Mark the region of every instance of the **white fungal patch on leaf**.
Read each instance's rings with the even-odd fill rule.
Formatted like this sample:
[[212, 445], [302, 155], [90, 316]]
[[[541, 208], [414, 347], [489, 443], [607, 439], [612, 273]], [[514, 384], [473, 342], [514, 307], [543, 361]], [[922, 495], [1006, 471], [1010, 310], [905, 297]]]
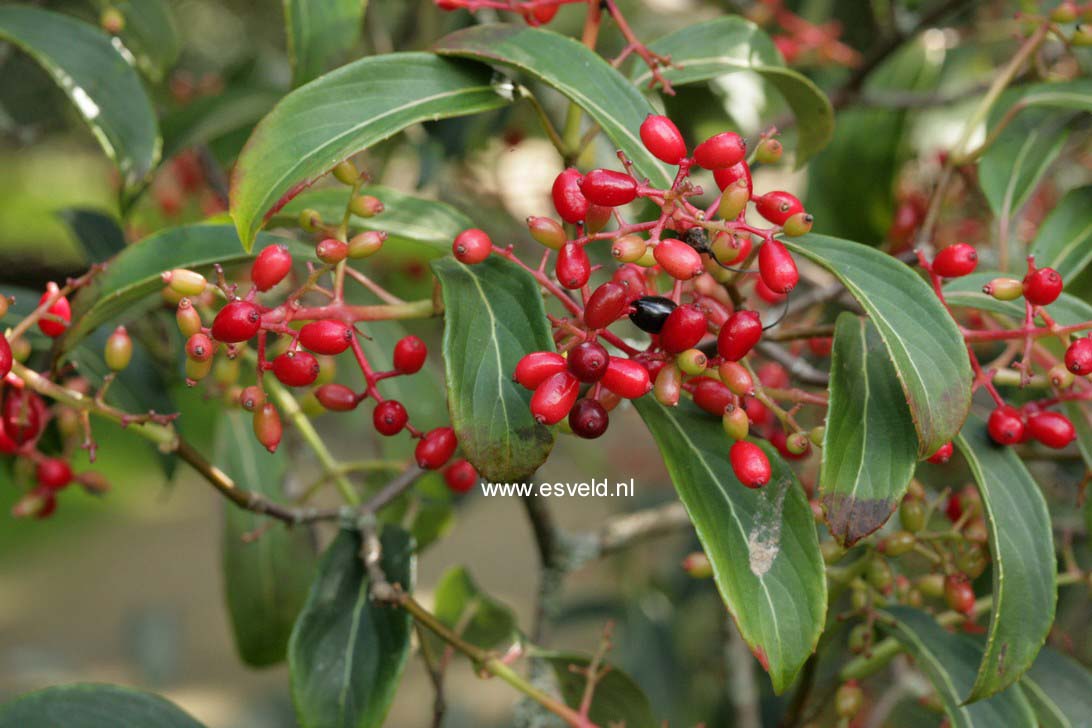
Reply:
[[760, 578], [769, 571], [780, 550], [780, 541], [784, 500], [791, 483], [791, 478], [781, 478], [776, 483], [772, 483], [763, 488], [759, 495], [759, 506], [756, 512], [753, 525], [748, 534], [749, 567], [752, 573]]

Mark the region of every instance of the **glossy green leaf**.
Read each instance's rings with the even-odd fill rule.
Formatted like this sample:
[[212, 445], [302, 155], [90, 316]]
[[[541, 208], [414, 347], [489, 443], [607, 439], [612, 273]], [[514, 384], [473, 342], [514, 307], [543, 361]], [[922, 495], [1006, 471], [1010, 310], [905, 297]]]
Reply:
[[1073, 280], [1092, 263], [1092, 186], [1084, 186], [1070, 191], [1053, 210], [1040, 227], [1031, 249], [1036, 259], [1036, 265], [1056, 269], [1065, 281]]
[[1087, 728], [1092, 722], [1092, 675], [1085, 666], [1049, 647], [1044, 647], [1029, 670], [1020, 681], [1020, 685], [1035, 711], [1041, 728]]
[[1016, 453], [1010, 448], [996, 446], [987, 435], [985, 422], [973, 415], [955, 442], [966, 459], [977, 483], [982, 499], [988, 530], [992, 564], [993, 602], [987, 643], [974, 685], [964, 699], [973, 701], [995, 694], [1017, 681], [1033, 662], [1044, 642], [1053, 622], [1057, 597], [1054, 546], [1050, 516], [1041, 491]]
[[[598, 669], [606, 671], [595, 687], [587, 717], [597, 726], [624, 726], [628, 728], [659, 728], [662, 724], [656, 718], [649, 700], [639, 685], [628, 675], [614, 666], [600, 664]], [[586, 674], [574, 670], [587, 670], [590, 666], [590, 657], [578, 653], [535, 651], [533, 655], [536, 660], [541, 660], [549, 664], [557, 681], [562, 697], [569, 706], [575, 709], [580, 708], [584, 697], [587, 681]]]
[[953, 438], [960, 429], [970, 408], [972, 374], [964, 342], [958, 328], [927, 283], [906, 265], [886, 254], [864, 245], [831, 237], [810, 234], [797, 238], [788, 238], [783, 241], [790, 249], [825, 268], [840, 280], [866, 311], [878, 330], [895, 367], [917, 431], [919, 456], [927, 457]]
[[465, 567], [455, 566], [446, 572], [436, 586], [434, 598], [434, 615], [443, 623], [460, 634], [463, 639], [484, 649], [502, 648], [517, 636], [517, 623], [515, 615], [508, 606], [495, 600], [482, 591]]
[[125, 687], [105, 684], [73, 684], [52, 687], [26, 694], [0, 706], [0, 728], [105, 728], [204, 728], [201, 724], [177, 706], [158, 695]]
[[294, 85], [301, 85], [321, 75], [358, 43], [362, 32], [367, 0], [326, 0], [320, 3], [309, 0], [283, 0], [288, 53], [293, 72]]
[[11, 42], [30, 55], [44, 68], [70, 99], [102, 147], [119, 168], [127, 196], [133, 195], [141, 186], [159, 158], [160, 143], [155, 114], [137, 73], [113, 44], [110, 36], [93, 26], [65, 15], [25, 5], [5, 5], [0, 8], [0, 39]]
[[[245, 664], [260, 667], [284, 661], [293, 626], [305, 602], [317, 562], [313, 532], [307, 526], [289, 527], [281, 523], [270, 524], [265, 517], [228, 505], [225, 509], [221, 556], [225, 595], [237, 651]], [[229, 412], [222, 417], [218, 430], [216, 462], [239, 487], [263, 494], [275, 501], [285, 501], [284, 484], [289, 459], [282, 449], [270, 455], [257, 441], [253, 434], [250, 415], [240, 412]], [[261, 530], [258, 539], [246, 541], [243, 536]]]
[[120, 37], [124, 45], [133, 55], [139, 68], [152, 81], [161, 81], [177, 60], [181, 49], [181, 44], [170, 3], [166, 0], [94, 0], [94, 5], [100, 12], [107, 8], [113, 8], [122, 14], [125, 22]]
[[914, 657], [918, 668], [931, 682], [943, 704], [948, 718], [954, 728], [995, 728], [999, 726], [1030, 728], [1036, 725], [1034, 713], [1021, 688], [1015, 685], [996, 696], [965, 705], [964, 698], [975, 679], [975, 669], [982, 653], [980, 645], [966, 635], [954, 634], [944, 629], [927, 613], [906, 606], [892, 606], [881, 612], [881, 618], [877, 623], [881, 630], [893, 637]]
[[445, 310], [443, 349], [451, 421], [463, 452], [485, 479], [493, 481], [516, 481], [530, 476], [547, 458], [555, 440], [552, 430], [536, 422], [529, 409], [531, 393], [512, 380], [512, 375], [521, 356], [534, 351], [553, 350], [554, 345], [537, 285], [530, 275], [514, 264], [494, 257], [471, 267], [449, 257], [434, 260], [431, 265], [441, 285]]
[[[792, 110], [795, 117], [798, 139], [795, 149], [797, 166], [801, 166], [829, 142], [834, 132], [834, 114], [829, 100], [813, 82], [801, 74], [786, 67], [780, 53], [767, 34], [753, 23], [739, 16], [728, 16], [690, 25], [650, 43], [649, 50], [663, 56], [669, 56], [675, 65], [662, 71], [664, 77], [674, 86], [705, 81], [738, 71], [750, 71], [758, 74], [777, 89]], [[631, 74], [632, 82], [640, 87], [649, 85], [652, 75], [646, 64], [637, 61]]]
[[[301, 728], [376, 728], [382, 725], [401, 677], [409, 652], [412, 626], [410, 615], [401, 608], [374, 603], [369, 594], [369, 582], [360, 556], [361, 540], [358, 532], [342, 530], [324, 555], [305, 607], [296, 624], [288, 647], [292, 694]], [[381, 565], [388, 580], [408, 590], [412, 588], [415, 570], [412, 541], [405, 532], [390, 526], [383, 528]]]
[[847, 312], [837, 319], [831, 361], [830, 398], [823, 444], [819, 488], [819, 496], [831, 534], [845, 546], [850, 546], [882, 526], [894, 511], [906, 490], [917, 464], [917, 439], [913, 421], [893, 363], [875, 325], [868, 320]]
[[632, 84], [600, 56], [574, 39], [546, 30], [519, 25], [494, 24], [470, 27], [441, 38], [433, 47], [439, 54], [464, 57], [521, 71], [554, 88], [579, 106], [598, 123], [609, 139], [631, 159], [640, 175], [647, 176], [653, 185], [661, 188], [669, 186], [673, 178], [665, 166], [644, 147], [639, 136], [639, 127], [647, 115], [656, 111]]
[[245, 88], [229, 87], [221, 93], [200, 97], [164, 116], [161, 122], [165, 158], [170, 158], [182, 150], [197, 144], [211, 143], [227, 135], [253, 126], [272, 109], [283, 94], [277, 91], [259, 88]]
[[125, 234], [113, 216], [99, 210], [75, 208], [69, 208], [59, 212], [58, 216], [65, 222], [85, 252], [88, 262], [95, 263], [104, 262], [123, 250], [126, 246]]
[[745, 641], [770, 674], [775, 692], [785, 691], [813, 650], [823, 629], [827, 607], [825, 571], [819, 551], [814, 518], [804, 492], [790, 468], [765, 441], [758, 442], [768, 456], [773, 469], [771, 483], [756, 491], [746, 488], [734, 477], [728, 455], [729, 445], [719, 420], [708, 416], [686, 400], [675, 408], [665, 408], [649, 396], [633, 402], [656, 442], [676, 488], [713, 567], [716, 584]]
[[234, 167], [231, 184], [231, 211], [244, 247], [249, 250], [255, 234], [266, 218], [345, 158], [390, 137], [415, 123], [471, 114], [494, 109], [507, 102], [491, 84], [489, 70], [481, 66], [444, 59], [425, 53], [395, 53], [365, 58], [346, 65], [288, 94], [256, 127]]

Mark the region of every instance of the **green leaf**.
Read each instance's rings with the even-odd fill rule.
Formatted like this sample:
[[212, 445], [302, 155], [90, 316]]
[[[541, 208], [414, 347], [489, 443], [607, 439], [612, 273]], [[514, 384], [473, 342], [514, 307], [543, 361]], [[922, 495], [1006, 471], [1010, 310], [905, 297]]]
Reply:
[[1070, 191], [1054, 209], [1040, 227], [1030, 252], [1035, 255], [1037, 265], [1041, 267], [1051, 267], [1058, 271], [1066, 282], [1073, 281], [1092, 261], [1092, 216], [1088, 215], [1092, 207], [1092, 186], [1084, 186]]
[[[264, 517], [228, 504], [226, 508], [221, 554], [225, 594], [237, 650], [244, 663], [257, 667], [272, 665], [284, 660], [293, 626], [305, 602], [317, 562], [313, 532], [306, 526], [289, 527], [281, 523], [271, 523]], [[284, 501], [283, 491], [288, 459], [283, 450], [270, 454], [255, 439], [249, 417], [239, 411], [224, 414], [218, 429], [216, 462], [233, 481], [242, 488], [260, 493], [275, 501]], [[244, 536], [260, 529], [264, 530], [256, 540], [244, 541]]]
[[894, 511], [906, 490], [917, 464], [917, 440], [913, 421], [893, 363], [875, 325], [846, 311], [837, 320], [831, 361], [830, 398], [823, 444], [819, 484], [820, 500], [832, 535], [847, 548], [881, 527]]
[[531, 393], [513, 381], [512, 373], [523, 354], [554, 348], [542, 300], [533, 277], [514, 264], [494, 257], [471, 267], [448, 256], [431, 262], [442, 289], [445, 314], [443, 349], [451, 421], [466, 457], [488, 481], [516, 481], [530, 476], [547, 459], [555, 437], [550, 429], [536, 422], [529, 410]]
[[[288, 647], [292, 694], [301, 728], [374, 728], [382, 725], [405, 666], [410, 647], [411, 621], [409, 614], [402, 609], [373, 602], [369, 594], [369, 582], [360, 556], [361, 540], [358, 532], [342, 530], [324, 555], [305, 607], [296, 624]], [[388, 580], [410, 591], [414, 577], [413, 543], [406, 533], [392, 526], [383, 528], [381, 565]]]
[[181, 44], [169, 2], [165, 0], [94, 0], [95, 7], [100, 11], [112, 7], [121, 13], [125, 21], [120, 37], [125, 46], [134, 55], [138, 68], [153, 82], [161, 81], [177, 60], [181, 49]]
[[[799, 168], [830, 141], [834, 133], [834, 113], [828, 98], [810, 79], [786, 67], [780, 53], [767, 34], [752, 22], [737, 16], [727, 16], [721, 18], [687, 26], [649, 44], [649, 50], [662, 56], [669, 56], [675, 65], [662, 71], [664, 77], [674, 85], [697, 83], [740, 71], [752, 71], [777, 88], [795, 115], [798, 140], [796, 147], [796, 163]], [[645, 63], [637, 63], [630, 75], [632, 82], [639, 87], [648, 85], [653, 76]]]
[[1050, 516], [1041, 491], [1020, 459], [1011, 448], [996, 446], [987, 435], [985, 422], [973, 415], [955, 442], [965, 457], [978, 485], [985, 511], [992, 560], [993, 604], [987, 643], [973, 687], [965, 699], [974, 701], [997, 693], [1015, 682], [1031, 665], [1043, 644], [1053, 622], [1057, 597], [1055, 556]]
[[716, 584], [745, 641], [770, 674], [775, 692], [785, 691], [813, 650], [823, 629], [827, 606], [825, 571], [819, 551], [814, 519], [803, 490], [790, 468], [767, 442], [759, 441], [773, 467], [772, 481], [762, 489], [750, 490], [735, 479], [728, 456], [729, 446], [719, 422], [685, 401], [675, 408], [665, 408], [648, 396], [633, 402], [658, 445], [676, 489], [713, 567]]
[[160, 145], [155, 113], [136, 72], [113, 44], [110, 37], [96, 27], [64, 15], [24, 5], [5, 5], [0, 8], [0, 40], [10, 41], [35, 59], [49, 74], [71, 100], [104, 150], [120, 169], [127, 201], [141, 187], [159, 157]]
[[434, 46], [436, 53], [471, 58], [483, 62], [517, 69], [552, 87], [582, 108], [595, 120], [613, 143], [629, 157], [640, 174], [648, 177], [653, 185], [661, 188], [669, 186], [673, 178], [665, 166], [644, 147], [639, 136], [639, 128], [646, 116], [656, 111], [639, 91], [605, 60], [576, 40], [547, 30], [507, 24], [492, 24], [470, 27], [441, 38]]
[[327, 0], [323, 2], [313, 2], [309, 0], [283, 0], [289, 60], [293, 70], [293, 83], [298, 86], [314, 79], [329, 69], [332, 64], [351, 50], [360, 40], [367, 0]]
[[482, 591], [464, 566], [456, 566], [447, 571], [436, 586], [434, 614], [443, 623], [460, 634], [463, 639], [484, 649], [501, 648], [518, 636], [516, 616], [508, 606], [493, 599]]
[[82, 247], [89, 263], [99, 263], [104, 262], [123, 250], [126, 246], [125, 234], [114, 217], [102, 211], [90, 209], [69, 208], [61, 211], [57, 214], [66, 224]]
[[345, 158], [390, 137], [413, 124], [492, 110], [507, 103], [491, 84], [488, 68], [444, 59], [425, 53], [395, 53], [361, 59], [342, 67], [288, 94], [257, 126], [240, 155], [233, 172], [231, 186], [231, 210], [244, 248], [249, 250], [258, 229], [271, 214]]
[[52, 687], [26, 694], [0, 706], [0, 728], [52, 728], [57, 725], [66, 728], [168, 728], [204, 728], [201, 724], [171, 702], [155, 694], [119, 686], [103, 684], [74, 684]]
[[[607, 669], [595, 687], [588, 717], [593, 724], [601, 726], [624, 726], [628, 728], [659, 728], [661, 722], [657, 721], [649, 700], [642, 689], [629, 675], [612, 665], [599, 664], [599, 670]], [[591, 663], [590, 657], [578, 653], [535, 651], [533, 657], [548, 663], [553, 671], [563, 698], [570, 707], [579, 709], [583, 701], [587, 680], [586, 673], [572, 670], [587, 670]]]
[[841, 281], [866, 311], [878, 330], [897, 371], [918, 435], [918, 455], [926, 458], [953, 438], [960, 429], [970, 408], [972, 374], [964, 342], [957, 326], [928, 284], [911, 269], [891, 256], [864, 245], [831, 237], [810, 235], [782, 240], [788, 248], [828, 270]]
[[966, 635], [954, 634], [944, 629], [929, 615], [919, 610], [903, 606], [891, 606], [881, 613], [881, 618], [877, 623], [881, 630], [893, 637], [915, 658], [917, 666], [931, 682], [942, 702], [953, 728], [994, 728], [998, 726], [1036, 726], [1035, 716], [1020, 686], [1013, 686], [996, 696], [970, 704], [964, 704], [963, 696], [967, 693], [975, 679], [975, 668], [982, 651], [980, 645]]
[[281, 92], [259, 88], [233, 87], [217, 94], [200, 97], [166, 115], [161, 121], [165, 158], [170, 158], [184, 149], [199, 144], [211, 143], [227, 135], [253, 126], [270, 111], [282, 96]]
[[1085, 666], [1049, 647], [1044, 647], [1032, 666], [1021, 680], [1020, 684], [1036, 713], [1043, 728], [1070, 728], [1087, 727], [1092, 719], [1092, 676]]

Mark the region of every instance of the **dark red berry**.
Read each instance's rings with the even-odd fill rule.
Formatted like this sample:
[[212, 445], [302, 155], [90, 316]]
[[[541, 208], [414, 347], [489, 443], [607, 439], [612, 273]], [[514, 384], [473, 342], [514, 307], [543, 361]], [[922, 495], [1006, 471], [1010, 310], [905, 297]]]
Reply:
[[944, 595], [946, 603], [951, 610], [965, 614], [969, 614], [974, 610], [975, 596], [973, 588], [964, 574], [950, 574], [945, 578], [944, 589]]
[[328, 383], [320, 386], [314, 392], [317, 400], [327, 410], [339, 412], [350, 411], [356, 408], [359, 402], [355, 392], [347, 386], [337, 383]]
[[714, 170], [714, 179], [719, 188], [723, 191], [741, 179], [746, 180], [747, 197], [750, 198], [753, 194], [753, 186], [751, 174], [748, 164], [744, 160], [729, 167]]
[[734, 404], [734, 396], [727, 386], [713, 379], [704, 377], [699, 379], [693, 391], [692, 397], [695, 404], [708, 413], [718, 417], [722, 416], [729, 404]]
[[750, 310], [738, 310], [731, 315], [719, 333], [717, 345], [719, 355], [729, 361], [738, 361], [748, 354], [761, 338], [762, 334], [762, 324], [758, 313]]
[[537, 421], [542, 424], [552, 425], [562, 420], [568, 414], [576, 400], [579, 393], [579, 381], [575, 375], [568, 371], [563, 371], [549, 377], [536, 388], [532, 397], [530, 405], [531, 412]]
[[292, 257], [286, 246], [279, 244], [272, 244], [262, 250], [253, 263], [250, 274], [252, 282], [259, 291], [268, 291], [283, 280], [291, 270], [292, 262]]
[[735, 476], [746, 487], [754, 489], [762, 487], [768, 483], [772, 475], [771, 466], [765, 453], [756, 445], [746, 440], [739, 440], [732, 444], [729, 453], [730, 462]]
[[21, 389], [10, 389], [2, 402], [2, 422], [5, 435], [17, 446], [21, 446], [38, 438], [41, 433], [47, 417], [46, 405], [36, 393]]
[[573, 433], [582, 438], [593, 439], [600, 437], [607, 429], [609, 422], [609, 415], [604, 406], [598, 401], [590, 399], [583, 399], [578, 401], [569, 413], [568, 420]]
[[424, 365], [428, 352], [426, 344], [417, 336], [409, 335], [399, 340], [395, 346], [393, 353], [393, 365], [395, 370], [403, 374], [412, 374], [418, 372]]
[[928, 458], [928, 462], [935, 464], [946, 464], [950, 459], [954, 451], [953, 444], [949, 442], [943, 445], [932, 455]]
[[1008, 405], [1001, 405], [992, 412], [988, 420], [988, 434], [996, 442], [1003, 445], [1011, 445], [1021, 441], [1024, 435], [1025, 426], [1018, 410]]
[[1051, 304], [1059, 297], [1063, 289], [1063, 280], [1059, 273], [1051, 268], [1039, 268], [1027, 274], [1023, 282], [1023, 291], [1025, 299], [1034, 306], [1045, 306]]
[[457, 446], [457, 440], [452, 427], [440, 427], [430, 431], [419, 441], [415, 449], [415, 459], [419, 467], [430, 470], [438, 469], [448, 462], [454, 453]]
[[608, 169], [593, 169], [586, 174], [580, 184], [580, 189], [584, 197], [588, 202], [606, 207], [615, 207], [627, 204], [635, 199], [637, 195], [637, 182], [627, 174]]
[[799, 274], [795, 263], [787, 248], [779, 240], [769, 239], [759, 249], [758, 258], [760, 275], [763, 282], [768, 288], [776, 293], [786, 294], [794, 289], [799, 280]]
[[641, 125], [640, 134], [643, 144], [656, 157], [667, 164], [676, 165], [686, 156], [687, 151], [685, 142], [682, 135], [675, 124], [667, 116], [649, 114]]
[[556, 276], [563, 287], [572, 290], [580, 289], [589, 281], [591, 270], [591, 263], [583, 247], [574, 243], [566, 243], [559, 252], [556, 267]]
[[664, 323], [660, 333], [660, 346], [669, 353], [676, 354], [696, 346], [706, 333], [707, 328], [705, 315], [693, 305], [684, 305], [676, 308], [670, 313]]
[[583, 316], [585, 322], [589, 328], [594, 329], [606, 328], [621, 316], [627, 304], [626, 288], [617, 282], [609, 281], [598, 287], [588, 299]]
[[966, 243], [956, 243], [940, 251], [936, 256], [932, 265], [934, 273], [943, 277], [950, 278], [961, 277], [969, 274], [975, 270], [978, 260], [977, 252], [974, 247]]
[[733, 132], [723, 132], [707, 139], [694, 150], [694, 161], [701, 167], [711, 170], [729, 168], [743, 161], [746, 156], [746, 143], [740, 135]]
[[443, 474], [446, 485], [452, 491], [460, 494], [469, 492], [478, 481], [479, 476], [475, 468], [465, 459], [458, 459], [446, 467]]
[[569, 352], [568, 359], [568, 369], [581, 381], [587, 383], [595, 382], [601, 379], [605, 373], [611, 356], [601, 344], [591, 341], [584, 341]]
[[[64, 333], [71, 321], [71, 309], [68, 299], [62, 295], [46, 311], [42, 318], [38, 322], [39, 329], [47, 336], [53, 338], [57, 337]], [[38, 305], [40, 306], [58, 290], [57, 285], [51, 282], [47, 286], [47, 291], [40, 297]]]
[[567, 361], [562, 355], [555, 352], [542, 351], [530, 353], [521, 358], [517, 365], [514, 375], [514, 380], [529, 390], [534, 390], [544, 381], [551, 376], [567, 369]]
[[1076, 340], [1070, 344], [1065, 353], [1065, 363], [1068, 370], [1079, 376], [1084, 376], [1092, 373], [1092, 338], [1088, 337], [1084, 337]]
[[261, 313], [255, 305], [247, 301], [237, 300], [228, 303], [219, 311], [214, 319], [211, 331], [213, 338], [224, 343], [240, 343], [248, 340], [257, 334], [261, 325]]
[[453, 243], [453, 254], [460, 262], [470, 265], [481, 263], [488, 258], [492, 251], [492, 241], [486, 233], [479, 229], [468, 229], [458, 234]]
[[12, 369], [14, 359], [12, 350], [7, 338], [0, 334], [0, 380], [2, 380]]
[[552, 197], [555, 208], [562, 219], [570, 223], [577, 223], [583, 221], [587, 213], [588, 207], [588, 201], [581, 191], [580, 186], [583, 176], [574, 168], [568, 168], [559, 174], [552, 185]]
[[668, 238], [660, 241], [653, 250], [654, 258], [661, 268], [671, 276], [679, 280], [688, 280], [704, 272], [704, 266], [700, 255], [693, 247], [678, 239]]
[[308, 352], [295, 350], [284, 353], [276, 357], [272, 363], [272, 370], [277, 379], [288, 387], [301, 387], [311, 385], [319, 375], [320, 365], [314, 356]]
[[60, 490], [69, 484], [73, 477], [73, 472], [67, 461], [59, 458], [45, 458], [38, 463], [36, 469], [36, 477], [40, 486], [53, 490]]
[[640, 329], [649, 333], [657, 334], [661, 332], [669, 316], [677, 307], [674, 301], [665, 297], [655, 296], [645, 296], [632, 301], [633, 311], [629, 316], [630, 320]]
[[631, 302], [645, 295], [646, 290], [643, 270], [639, 266], [627, 264], [619, 267], [612, 276], [612, 281], [622, 286], [626, 291], [627, 302]]
[[385, 400], [377, 405], [373, 412], [373, 423], [376, 430], [381, 434], [387, 436], [393, 436], [402, 430], [409, 419], [405, 408], [398, 400]]
[[616, 357], [611, 357], [604, 375], [601, 381], [604, 387], [621, 397], [628, 399], [636, 399], [648, 393], [652, 387], [652, 383], [649, 370], [638, 361]]
[[301, 328], [299, 336], [299, 343], [307, 349], [321, 355], [336, 355], [346, 350], [350, 345], [354, 335], [352, 327], [342, 321], [333, 319], [325, 319], [307, 323]]
[[186, 347], [186, 353], [189, 358], [201, 362], [206, 361], [212, 357], [214, 353], [214, 347], [213, 343], [208, 336], [203, 333], [199, 332], [194, 334], [187, 340]]
[[1058, 449], [1066, 448], [1076, 437], [1076, 433], [1073, 423], [1065, 416], [1059, 413], [1047, 411], [1029, 415], [1027, 423], [1027, 431], [1030, 436], [1047, 447]]

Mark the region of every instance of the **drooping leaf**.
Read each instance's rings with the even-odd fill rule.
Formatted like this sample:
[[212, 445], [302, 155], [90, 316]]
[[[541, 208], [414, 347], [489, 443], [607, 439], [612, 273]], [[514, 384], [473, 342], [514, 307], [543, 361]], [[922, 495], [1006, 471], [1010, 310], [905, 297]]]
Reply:
[[[400, 679], [409, 653], [411, 631], [410, 615], [401, 608], [374, 603], [369, 594], [369, 580], [360, 556], [361, 540], [357, 532], [342, 530], [324, 555], [306, 604], [292, 633], [288, 652], [292, 693], [301, 728], [377, 728], [382, 725]], [[414, 577], [413, 543], [406, 533], [392, 526], [383, 528], [381, 565], [389, 582], [410, 591]]]
[[973, 687], [964, 698], [971, 702], [997, 693], [1014, 683], [1031, 665], [1043, 644], [1053, 622], [1057, 597], [1056, 568], [1051, 520], [1042, 492], [1012, 448], [998, 447], [987, 435], [985, 422], [973, 415], [955, 442], [966, 459], [978, 485], [988, 529], [992, 564], [993, 604], [987, 643]]
[[676, 489], [713, 567], [716, 584], [745, 641], [770, 674], [775, 692], [786, 690], [814, 648], [823, 629], [827, 605], [825, 576], [812, 513], [803, 491], [791, 469], [766, 442], [759, 442], [771, 462], [773, 473], [770, 483], [757, 491], [746, 488], [734, 476], [728, 456], [729, 449], [720, 422], [685, 401], [675, 408], [665, 408], [648, 396], [633, 402], [658, 445]]
[[992, 697], [964, 705], [964, 699], [975, 679], [975, 670], [982, 653], [981, 646], [967, 636], [950, 633], [943, 628], [927, 613], [906, 606], [892, 606], [885, 610], [878, 624], [882, 630], [897, 640], [915, 659], [917, 667], [931, 682], [942, 702], [953, 728], [992, 728], [996, 726], [1036, 726], [1035, 715], [1021, 688], [1015, 685]]
[[306, 83], [328, 70], [333, 62], [343, 56], [357, 44], [362, 32], [367, 0], [327, 0], [323, 2], [311, 2], [307, 0], [283, 0], [288, 52], [293, 71], [293, 81], [296, 86]]
[[161, 122], [165, 158], [170, 158], [184, 149], [197, 144], [211, 143], [225, 136], [253, 126], [272, 109], [282, 94], [276, 91], [261, 88], [229, 87], [221, 93], [200, 97], [186, 105], [167, 114]]
[[181, 49], [181, 44], [170, 4], [167, 0], [94, 0], [95, 7], [101, 11], [110, 7], [121, 13], [125, 24], [119, 36], [125, 46], [134, 56], [138, 67], [148, 78], [155, 82], [161, 81], [177, 60]]
[[177, 706], [158, 695], [130, 688], [105, 684], [73, 684], [52, 687], [26, 694], [0, 706], [0, 728], [51, 728], [56, 725], [68, 728], [182, 728], [204, 728], [201, 724]]
[[88, 262], [93, 263], [104, 262], [125, 248], [126, 244], [124, 232], [114, 217], [102, 211], [77, 208], [69, 208], [58, 212], [59, 216], [68, 226], [86, 254]]
[[490, 82], [490, 70], [479, 65], [439, 58], [427, 53], [395, 53], [365, 58], [346, 65], [288, 94], [256, 127], [234, 167], [231, 184], [231, 210], [244, 248], [248, 250], [265, 219], [315, 180], [345, 158], [383, 140], [416, 123], [491, 110], [507, 103]]
[[891, 256], [864, 245], [831, 237], [810, 234], [783, 241], [791, 250], [822, 266], [838, 278], [863, 307], [876, 327], [894, 364], [918, 434], [918, 455], [926, 458], [953, 438], [960, 429], [970, 407], [972, 374], [964, 342], [958, 328], [927, 283], [908, 267]]
[[[245, 664], [260, 667], [284, 661], [294, 624], [305, 602], [317, 562], [313, 533], [307, 526], [288, 527], [280, 523], [269, 524], [265, 517], [226, 505], [221, 555], [225, 594], [237, 651]], [[229, 412], [222, 417], [218, 431], [216, 462], [238, 486], [264, 495], [275, 501], [283, 501], [287, 458], [283, 450], [270, 454], [255, 439], [249, 418], [238, 412]], [[254, 540], [244, 540], [245, 535], [260, 530], [264, 531]]]
[[[780, 53], [767, 34], [752, 22], [738, 16], [728, 16], [689, 25], [649, 44], [649, 50], [662, 56], [670, 56], [673, 66], [662, 70], [663, 76], [674, 85], [697, 83], [740, 71], [750, 71], [758, 74], [777, 89], [792, 110], [795, 117], [798, 140], [795, 149], [797, 167], [801, 166], [829, 142], [834, 132], [834, 114], [829, 100], [813, 82], [801, 74], [786, 67]], [[639, 87], [647, 86], [652, 76], [646, 64], [636, 63], [630, 78]]]
[[666, 167], [648, 152], [639, 138], [639, 126], [654, 109], [635, 87], [607, 62], [576, 40], [547, 30], [508, 24], [492, 24], [470, 27], [441, 38], [434, 46], [435, 51], [443, 55], [465, 57], [521, 71], [554, 88], [579, 106], [598, 123], [609, 139], [632, 160], [639, 174], [647, 176], [656, 187], [668, 187], [672, 180]]
[[1035, 255], [1037, 266], [1050, 267], [1058, 271], [1064, 281], [1072, 281], [1092, 263], [1092, 217], [1089, 213], [1092, 208], [1092, 186], [1084, 186], [1070, 191], [1054, 209], [1042, 224], [1030, 251]]
[[0, 39], [11, 42], [34, 58], [49, 74], [70, 99], [104, 150], [117, 166], [121, 174], [126, 197], [131, 197], [141, 186], [159, 158], [160, 143], [155, 114], [137, 73], [113, 44], [109, 36], [97, 28], [68, 16], [26, 5], [9, 5], [0, 6]]
[[906, 490], [917, 464], [917, 440], [913, 421], [894, 366], [874, 324], [847, 312], [837, 319], [831, 362], [830, 399], [824, 437], [819, 485], [820, 499], [832, 535], [844, 545], [849, 546], [881, 527], [894, 511]]
[[517, 636], [517, 623], [515, 615], [508, 606], [495, 600], [481, 590], [479, 586], [464, 567], [458, 566], [450, 569], [442, 576], [436, 587], [434, 614], [439, 620], [450, 628], [457, 631], [463, 639], [484, 649], [500, 648]]
[[1086, 667], [1049, 647], [1044, 647], [1029, 670], [1020, 681], [1020, 685], [1039, 718], [1039, 725], [1045, 728], [1076, 728], [1089, 725], [1092, 720], [1092, 675]]
[[[642, 689], [631, 677], [614, 666], [599, 664], [599, 670], [607, 670], [595, 686], [588, 717], [595, 725], [604, 726], [623, 725], [627, 728], [657, 728], [662, 724], [656, 718], [649, 700]], [[580, 707], [586, 690], [587, 676], [578, 670], [588, 670], [591, 662], [590, 657], [578, 653], [535, 651], [533, 655], [535, 659], [547, 662], [552, 669], [563, 698], [568, 705], [575, 709]]]
[[534, 279], [515, 264], [493, 257], [478, 265], [468, 266], [448, 256], [431, 262], [432, 268], [442, 287], [445, 315], [443, 348], [451, 423], [467, 458], [488, 481], [515, 481], [529, 476], [546, 460], [555, 439], [550, 429], [536, 422], [529, 409], [531, 393], [511, 379], [518, 361], [526, 353], [554, 349], [542, 301]]

